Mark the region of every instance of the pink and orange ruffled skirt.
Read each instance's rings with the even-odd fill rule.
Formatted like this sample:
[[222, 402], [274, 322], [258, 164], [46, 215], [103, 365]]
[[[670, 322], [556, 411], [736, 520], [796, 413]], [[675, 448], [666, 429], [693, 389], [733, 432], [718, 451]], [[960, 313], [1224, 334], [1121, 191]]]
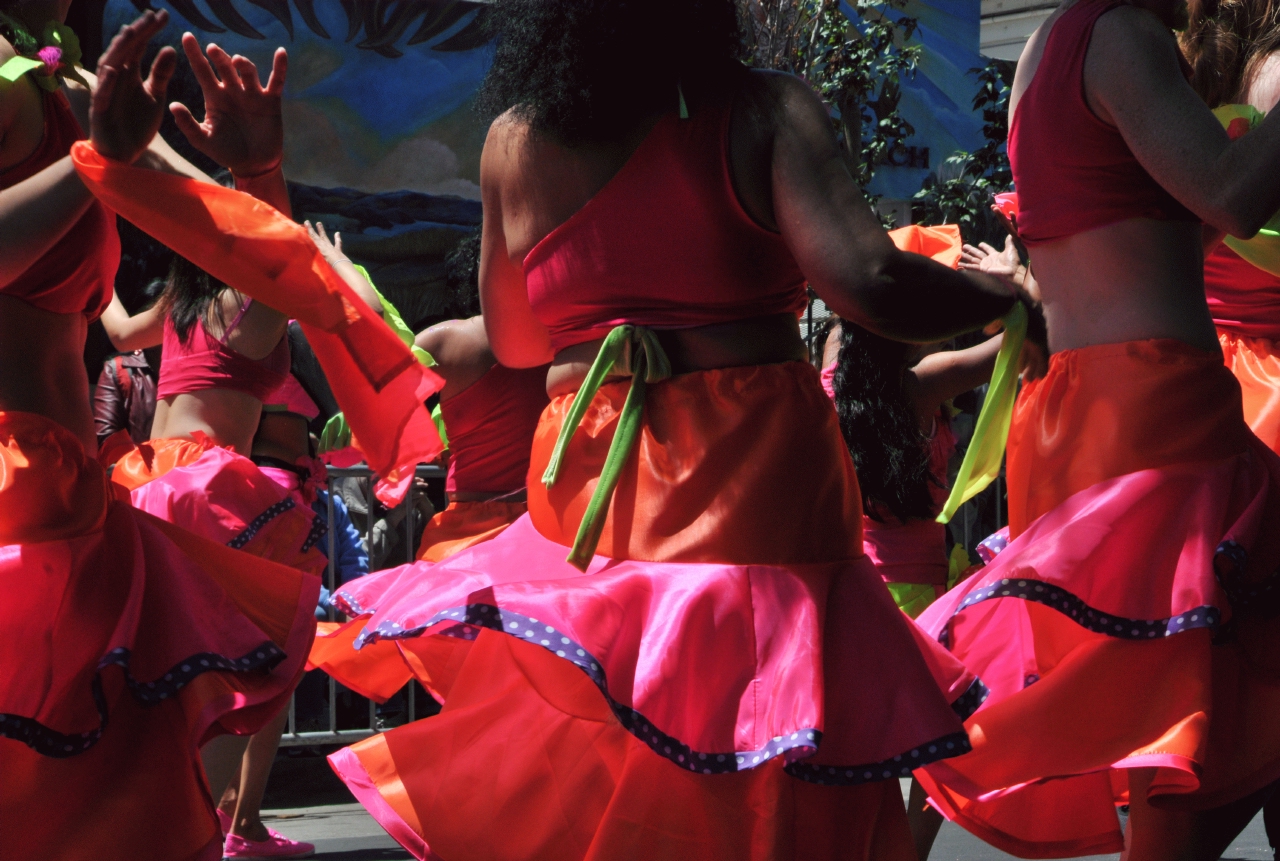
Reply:
[[220, 858], [222, 840], [197, 757], [197, 747], [220, 733], [254, 733], [283, 707], [302, 668], [314, 631], [313, 609], [319, 592], [319, 580], [192, 535], [118, 501], [101, 467], [64, 428], [36, 414], [0, 412], [0, 579], [6, 585], [0, 611], [0, 779], [0, 825], [6, 858], [135, 860], [139, 855], [169, 861]]
[[920, 776], [931, 798], [948, 816], [996, 847], [1023, 857], [1059, 857], [1120, 851], [1123, 842], [1114, 808], [1128, 801], [1130, 769], [1155, 769], [1146, 800], [1158, 806], [1210, 809], [1256, 791], [1280, 776], [1280, 625], [1276, 622], [1280, 529], [1280, 461], [1242, 421], [1240, 387], [1217, 357], [1174, 341], [1140, 341], [1068, 351], [1054, 355], [1047, 378], [1028, 385], [1017, 404], [1008, 457], [1010, 543], [985, 567], [923, 613], [918, 623], [988, 685], [992, 694], [966, 724], [974, 750], [965, 756], [927, 766]]
[[[803, 362], [686, 374], [649, 387], [641, 438], [621, 477], [595, 557], [585, 573], [564, 562], [614, 433], [627, 384], [603, 386], [568, 446], [558, 484], [529, 487], [529, 513], [496, 537], [433, 564], [416, 563], [346, 584], [336, 601], [357, 619], [342, 633], [361, 649], [395, 644], [408, 671], [444, 699], [442, 713], [362, 742], [330, 757], [336, 770], [385, 828], [418, 857], [553, 859], [701, 858], [705, 859], [914, 858], [896, 778], [968, 748], [960, 720], [981, 700], [981, 683], [917, 631], [896, 608], [862, 549], [856, 477], [815, 371]], [[548, 406], [534, 442], [532, 474], [541, 474], [573, 396], [562, 396]]]

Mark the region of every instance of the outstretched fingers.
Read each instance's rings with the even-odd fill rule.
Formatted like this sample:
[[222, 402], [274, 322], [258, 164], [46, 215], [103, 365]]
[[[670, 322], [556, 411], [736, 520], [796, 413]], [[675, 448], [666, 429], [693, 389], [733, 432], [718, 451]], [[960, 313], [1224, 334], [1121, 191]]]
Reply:
[[166, 46], [160, 50], [152, 64], [150, 73], [144, 85], [147, 92], [157, 103], [162, 103], [173, 75], [176, 69], [177, 58], [176, 51], [171, 47]]
[[196, 120], [188, 108], [180, 102], [173, 102], [168, 106], [178, 128], [193, 146], [198, 144], [207, 137], [204, 127]]
[[211, 42], [206, 49], [209, 61], [212, 65], [222, 86], [229, 86], [239, 81], [239, 76], [235, 69], [232, 58], [219, 46]]
[[149, 41], [164, 28], [168, 20], [168, 12], [164, 10], [146, 12], [134, 21], [122, 28], [99, 59], [98, 67], [107, 67], [119, 69], [136, 68], [140, 63]]
[[232, 56], [232, 65], [244, 90], [253, 93], [262, 93], [263, 89], [259, 77], [256, 65], [249, 59], [241, 55]]
[[288, 65], [288, 54], [284, 47], [279, 47], [274, 54], [272, 69], [265, 91], [270, 95], [278, 97], [282, 95], [284, 91]]
[[182, 41], [183, 50], [201, 90], [206, 93], [216, 90], [220, 85], [220, 83], [194, 34], [188, 31], [183, 34]]

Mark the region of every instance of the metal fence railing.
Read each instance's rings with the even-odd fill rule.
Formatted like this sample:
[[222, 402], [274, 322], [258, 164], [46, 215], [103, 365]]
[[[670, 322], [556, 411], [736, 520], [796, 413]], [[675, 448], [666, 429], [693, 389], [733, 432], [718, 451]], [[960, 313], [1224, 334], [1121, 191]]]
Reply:
[[[404, 501], [393, 510], [384, 509], [373, 495], [374, 474], [368, 467], [361, 465], [347, 468], [329, 468], [327, 518], [330, 528], [327, 535], [329, 563], [325, 575], [325, 585], [332, 595], [340, 586], [337, 567], [337, 537], [335, 528], [335, 495], [341, 495], [348, 504], [354, 524], [367, 550], [374, 551], [373, 533], [378, 524], [399, 521], [401, 558], [392, 560], [382, 559], [380, 568], [413, 561], [424, 523], [423, 490], [413, 482]], [[324, 676], [322, 689], [316, 691], [318, 672], [309, 674], [290, 700], [288, 721], [281, 743], [281, 747], [350, 744], [373, 735], [381, 730], [377, 704], [341, 687], [334, 679]], [[445, 470], [437, 466], [418, 466], [416, 477], [425, 481], [430, 489], [427, 495], [442, 498]], [[416, 719], [421, 694], [411, 680], [398, 696], [406, 700], [407, 721]], [[308, 715], [305, 725], [299, 719], [299, 694], [313, 707], [323, 702], [323, 713], [316, 728], [316, 715]], [[363, 499], [363, 511], [351, 501], [353, 487]], [[335, 621], [335, 612], [331, 607], [328, 612], [329, 621]]]

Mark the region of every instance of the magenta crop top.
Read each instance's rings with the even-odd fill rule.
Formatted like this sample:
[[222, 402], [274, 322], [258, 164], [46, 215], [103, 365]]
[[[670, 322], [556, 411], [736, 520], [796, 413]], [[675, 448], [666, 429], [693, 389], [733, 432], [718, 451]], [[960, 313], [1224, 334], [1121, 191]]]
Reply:
[[1123, 4], [1121, 0], [1079, 0], [1052, 25], [1039, 66], [1011, 118], [1008, 151], [1019, 202], [1018, 233], [1028, 243], [1051, 241], [1132, 218], [1146, 218], [1164, 221], [1200, 221], [1155, 181], [1135, 157], [1118, 129], [1099, 120], [1087, 103], [1084, 91], [1084, 63], [1095, 23], [1103, 14]]
[[184, 344], [177, 334], [171, 319], [167, 317], [164, 326], [161, 363], [157, 394], [159, 399], [211, 389], [223, 389], [242, 392], [264, 402], [285, 383], [290, 371], [290, 352], [287, 337], [283, 337], [270, 354], [260, 360], [251, 359], [227, 346], [226, 337], [237, 327], [253, 300], [248, 298], [221, 339], [212, 338], [198, 318], [189, 333], [188, 342]]
[[554, 351], [602, 337], [618, 324], [629, 323], [661, 329], [687, 328], [780, 313], [799, 313], [806, 305], [805, 279], [781, 236], [757, 224], [742, 207], [732, 184], [727, 153], [731, 105], [697, 111], [687, 120], [672, 114], [663, 117], [616, 175], [576, 213], [541, 240], [523, 260], [528, 294], [534, 315], [548, 328]]

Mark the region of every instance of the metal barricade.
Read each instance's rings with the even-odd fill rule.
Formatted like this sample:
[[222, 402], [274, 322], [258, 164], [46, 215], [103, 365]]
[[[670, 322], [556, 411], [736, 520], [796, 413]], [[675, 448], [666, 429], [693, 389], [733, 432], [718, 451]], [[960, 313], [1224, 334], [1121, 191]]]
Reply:
[[[327, 698], [324, 729], [299, 731], [297, 711], [297, 692], [290, 698], [288, 722], [280, 743], [282, 747], [348, 744], [367, 738], [381, 731], [376, 718], [377, 704], [339, 686], [335, 680], [326, 676]], [[329, 528], [327, 536], [328, 562], [324, 584], [332, 595], [339, 587], [337, 567], [337, 536], [335, 528], [335, 481], [346, 478], [367, 479], [364, 494], [367, 515], [362, 529], [356, 526], [366, 549], [372, 550], [372, 532], [376, 521], [374, 512], [379, 508], [373, 494], [373, 486], [376, 476], [366, 465], [343, 468], [329, 467], [327, 508], [326, 515]], [[421, 529], [413, 514], [422, 493], [412, 482], [406, 497], [393, 512], [403, 509], [404, 562], [413, 562], [415, 545]], [[340, 696], [367, 703], [367, 726], [339, 728], [338, 708]], [[416, 719], [416, 684], [411, 680], [401, 692], [407, 701], [407, 717], [410, 722]], [[446, 470], [437, 466], [418, 466], [415, 477], [429, 481], [443, 481]], [[336, 621], [334, 609], [328, 609], [329, 621]]]

